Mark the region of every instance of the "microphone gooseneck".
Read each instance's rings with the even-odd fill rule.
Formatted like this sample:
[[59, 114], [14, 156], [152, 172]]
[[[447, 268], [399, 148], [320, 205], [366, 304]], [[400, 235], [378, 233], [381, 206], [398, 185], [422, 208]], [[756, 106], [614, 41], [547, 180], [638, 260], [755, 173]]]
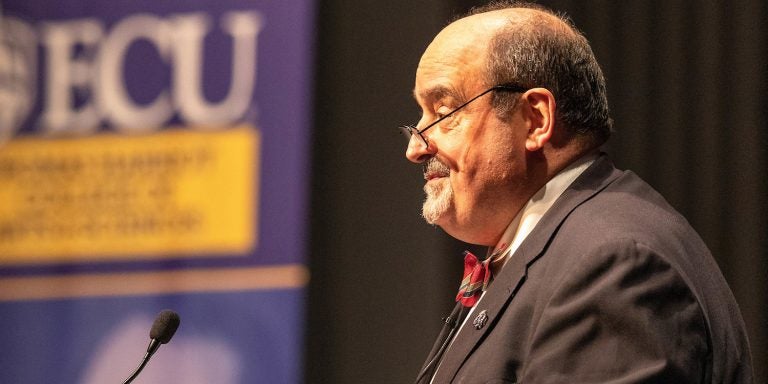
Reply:
[[144, 356], [140, 364], [131, 375], [122, 384], [129, 384], [135, 379], [147, 364], [150, 359], [161, 345], [169, 342], [178, 328], [180, 323], [180, 318], [178, 314], [171, 310], [164, 310], [159, 313], [154, 322], [150, 331], [150, 336], [151, 340]]
[[439, 348], [435, 353], [431, 360], [427, 362], [418, 375], [414, 384], [419, 384], [429, 371], [430, 373], [431, 371], [430, 380], [432, 375], [434, 375], [438, 363], [441, 359], [447, 348], [450, 344], [459, 328], [461, 327], [463, 320], [468, 313], [467, 308], [462, 305], [456, 307], [452, 313], [448, 317], [444, 319], [445, 326], [448, 327], [449, 331], [442, 342]]

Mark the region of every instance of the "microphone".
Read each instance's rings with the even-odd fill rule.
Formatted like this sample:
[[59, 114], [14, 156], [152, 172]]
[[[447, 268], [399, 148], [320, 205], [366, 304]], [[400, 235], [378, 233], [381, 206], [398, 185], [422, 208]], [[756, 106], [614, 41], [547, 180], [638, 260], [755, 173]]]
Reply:
[[[427, 361], [418, 376], [414, 384], [418, 384], [421, 383], [422, 378], [427, 378], [428, 383], [434, 375], [437, 364], [441, 359], [447, 348], [450, 344], [457, 331], [461, 326], [464, 319], [468, 314], [466, 311], [467, 308], [462, 305], [457, 305], [448, 317], [444, 319], [444, 327], [439, 336], [441, 338], [447, 329], [448, 333], [439, 348], [428, 362]], [[430, 376], [425, 376], [429, 372], [431, 372]]]
[[162, 310], [155, 319], [149, 334], [151, 339], [150, 343], [144, 356], [140, 364], [132, 374], [122, 384], [129, 384], [135, 379], [147, 364], [149, 360], [154, 354], [159, 349], [160, 345], [168, 343], [175, 333], [180, 323], [180, 318], [178, 314], [171, 310]]

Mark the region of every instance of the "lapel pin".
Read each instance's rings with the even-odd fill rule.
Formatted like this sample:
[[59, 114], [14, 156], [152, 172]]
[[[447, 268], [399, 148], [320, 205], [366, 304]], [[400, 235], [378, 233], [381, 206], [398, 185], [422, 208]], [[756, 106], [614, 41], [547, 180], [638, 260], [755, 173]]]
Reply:
[[487, 311], [486, 310], [482, 310], [475, 318], [473, 322], [473, 327], [474, 325], [475, 329], [479, 330], [484, 327], [488, 319]]

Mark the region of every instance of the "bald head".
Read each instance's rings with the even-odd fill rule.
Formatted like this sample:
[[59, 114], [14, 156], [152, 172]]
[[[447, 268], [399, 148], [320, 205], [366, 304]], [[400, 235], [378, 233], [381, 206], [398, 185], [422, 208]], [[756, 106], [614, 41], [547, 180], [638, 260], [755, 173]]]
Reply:
[[561, 23], [559, 19], [536, 10], [521, 8], [509, 8], [490, 11], [471, 15], [457, 20], [450, 24], [438, 34], [424, 52], [417, 74], [422, 71], [449, 71], [463, 70], [478, 71], [477, 75], [486, 80], [490, 80], [487, 76], [488, 51], [494, 38], [512, 25], [520, 25], [534, 17], [539, 18], [546, 17], [551, 24]]
[[[422, 58], [441, 63], [439, 70], [468, 71], [461, 76], [468, 76], [487, 86], [502, 84], [515, 84], [530, 88], [541, 87], [551, 90], [557, 101], [557, 121], [563, 131], [576, 138], [589, 143], [588, 147], [595, 147], [605, 142], [610, 135], [612, 124], [609, 111], [604, 77], [586, 38], [566, 19], [538, 5], [513, 3], [506, 7], [503, 3], [494, 3], [489, 6], [473, 9], [470, 14], [453, 22], [440, 32], [430, 45]], [[493, 103], [500, 117], [508, 116], [515, 105], [514, 95], [502, 93], [493, 95]]]

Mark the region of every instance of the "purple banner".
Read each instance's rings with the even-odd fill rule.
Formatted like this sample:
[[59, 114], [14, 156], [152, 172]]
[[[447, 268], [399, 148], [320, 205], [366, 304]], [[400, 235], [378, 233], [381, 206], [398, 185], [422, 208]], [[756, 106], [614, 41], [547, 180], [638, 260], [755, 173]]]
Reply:
[[50, 382], [95, 383], [122, 381], [143, 356], [154, 314], [169, 307], [181, 314], [181, 326], [172, 343], [162, 347], [138, 382], [300, 383], [306, 248], [314, 9], [312, 0], [279, 1], [212, 0], [179, 2], [135, 0], [131, 2], [3, 0], [0, 4], [0, 279], [0, 343], [18, 347], [0, 359], [0, 382], [46, 383]]

